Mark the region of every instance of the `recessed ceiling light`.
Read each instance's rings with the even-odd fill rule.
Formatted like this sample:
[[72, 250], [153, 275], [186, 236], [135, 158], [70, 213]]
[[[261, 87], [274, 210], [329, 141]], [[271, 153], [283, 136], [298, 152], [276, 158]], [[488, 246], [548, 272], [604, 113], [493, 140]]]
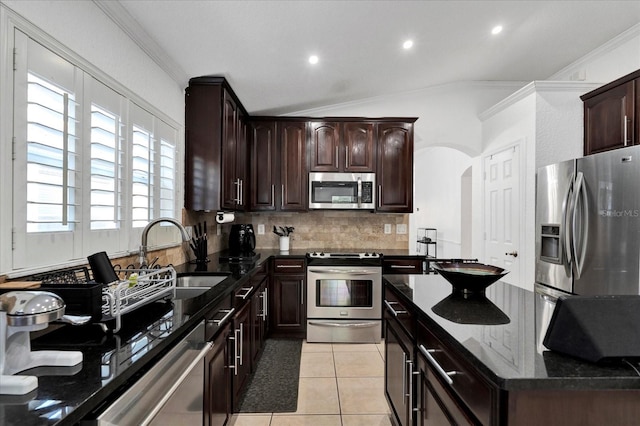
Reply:
[[413, 41], [411, 40], [406, 40], [403, 44], [403, 48], [406, 49], [410, 49], [413, 45]]
[[314, 55], [311, 55], [308, 60], [310, 64], [317, 64], [319, 60], [318, 56]]
[[495, 35], [499, 34], [503, 29], [504, 28], [500, 25], [498, 25], [494, 27], [493, 28], [491, 31], [492, 34]]

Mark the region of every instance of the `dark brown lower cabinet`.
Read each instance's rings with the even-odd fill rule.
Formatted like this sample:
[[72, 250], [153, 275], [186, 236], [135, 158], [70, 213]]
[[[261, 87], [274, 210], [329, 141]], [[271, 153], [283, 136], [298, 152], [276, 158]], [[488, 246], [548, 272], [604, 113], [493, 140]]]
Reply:
[[229, 338], [231, 334], [231, 324], [227, 323], [222, 329], [219, 335], [213, 342], [213, 347], [205, 359], [205, 371], [206, 383], [204, 395], [204, 426], [225, 426], [231, 415], [231, 376], [232, 372], [229, 367], [230, 363]]
[[416, 395], [417, 415], [417, 425], [420, 426], [432, 425], [436, 426], [453, 424], [458, 425], [469, 425], [478, 424], [455, 399], [447, 390], [445, 386], [437, 376], [439, 373], [430, 365], [422, 351], [418, 349], [416, 360], [417, 371], [418, 377]]
[[234, 412], [237, 412], [239, 408], [238, 403], [244, 387], [251, 373], [251, 313], [251, 303], [244, 303], [235, 316], [234, 321], [233, 339], [234, 345], [235, 369], [233, 379], [233, 404]]
[[302, 338], [306, 337], [306, 298], [305, 259], [296, 259], [276, 258], [273, 263], [273, 273], [270, 285], [269, 304], [271, 308], [270, 317], [270, 326], [269, 335], [276, 337], [283, 337]]
[[266, 337], [267, 329], [268, 300], [267, 295], [268, 291], [266, 287], [268, 281], [268, 277], [263, 277], [262, 281], [256, 286], [258, 287], [251, 299], [251, 316], [252, 320], [251, 325], [251, 356], [253, 369], [254, 371], [263, 348]]
[[413, 424], [412, 420], [413, 388], [413, 344], [410, 338], [394, 319], [385, 319], [386, 330], [385, 345], [385, 395], [390, 406], [397, 421], [400, 426], [409, 426]]
[[287, 275], [274, 275], [271, 300], [273, 301], [273, 312], [271, 316], [272, 321], [271, 328], [271, 335], [285, 337], [305, 337], [306, 325], [306, 304], [304, 298], [305, 293], [304, 291], [305, 279], [304, 275], [289, 274]]

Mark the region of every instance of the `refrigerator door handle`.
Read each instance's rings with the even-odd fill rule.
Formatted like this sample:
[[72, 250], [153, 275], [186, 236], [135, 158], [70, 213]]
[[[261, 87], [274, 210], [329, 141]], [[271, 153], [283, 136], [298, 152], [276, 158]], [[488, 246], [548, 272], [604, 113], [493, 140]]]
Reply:
[[[572, 231], [572, 244], [574, 264], [575, 278], [579, 279], [583, 270], [586, 249], [588, 237], [588, 227], [586, 226], [588, 222], [588, 213], [586, 188], [584, 184], [584, 176], [582, 172], [578, 172], [576, 176], [572, 217], [571, 227]], [[578, 229], [578, 217], [582, 225], [581, 229]], [[578, 208], [580, 200], [582, 209]]]
[[563, 210], [561, 228], [564, 235], [563, 237], [561, 233], [561, 247], [564, 251], [565, 260], [563, 262], [567, 275], [570, 274], [573, 267], [572, 246], [573, 237], [571, 228], [569, 225], [571, 216], [573, 218], [573, 199], [574, 183], [572, 183], [567, 190], [565, 198], [565, 206]]

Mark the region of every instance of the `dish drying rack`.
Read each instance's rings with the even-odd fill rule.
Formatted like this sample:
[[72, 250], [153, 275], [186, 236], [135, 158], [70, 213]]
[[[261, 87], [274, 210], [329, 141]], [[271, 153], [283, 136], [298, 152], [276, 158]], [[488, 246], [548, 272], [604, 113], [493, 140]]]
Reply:
[[[121, 329], [122, 315], [132, 311], [142, 306], [164, 297], [171, 297], [175, 296], [176, 272], [174, 268], [170, 266], [156, 269], [114, 269], [121, 279], [102, 288], [102, 320], [107, 321], [115, 319], [115, 327], [112, 332], [116, 333]], [[134, 273], [138, 274], [137, 278], [131, 278]]]
[[[125, 269], [114, 268], [119, 279], [109, 285], [99, 284], [92, 280], [87, 267], [77, 267], [51, 272], [43, 273], [31, 276], [30, 280], [43, 282], [40, 289], [58, 294], [65, 302], [67, 314], [79, 316], [91, 316], [91, 322], [100, 325], [104, 332], [110, 331], [105, 322], [115, 320], [114, 333], [120, 332], [122, 322], [122, 315], [161, 298], [167, 298], [175, 296], [176, 272], [172, 265], [162, 267], [158, 265], [153, 268], [141, 269], [133, 269], [129, 266]], [[134, 272], [138, 275], [137, 279], [130, 278]]]

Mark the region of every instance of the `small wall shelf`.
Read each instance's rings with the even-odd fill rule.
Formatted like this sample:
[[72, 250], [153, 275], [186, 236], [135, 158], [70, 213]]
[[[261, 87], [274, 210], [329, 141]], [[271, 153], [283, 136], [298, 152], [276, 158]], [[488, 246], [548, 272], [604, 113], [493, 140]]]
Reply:
[[416, 250], [417, 254], [422, 255], [433, 258], [437, 258], [437, 229], [433, 228], [418, 228], [417, 235], [417, 245]]

